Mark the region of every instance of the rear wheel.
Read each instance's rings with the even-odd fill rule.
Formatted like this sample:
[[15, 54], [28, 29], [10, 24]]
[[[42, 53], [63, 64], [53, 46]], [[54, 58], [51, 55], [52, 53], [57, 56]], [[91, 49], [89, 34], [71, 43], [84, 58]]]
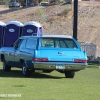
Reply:
[[75, 71], [65, 71], [65, 77], [68, 78], [74, 78], [75, 74]]
[[31, 70], [33, 69], [28, 69], [28, 68], [25, 62], [23, 63], [22, 72], [23, 76], [31, 76], [33, 71]]
[[11, 66], [8, 66], [4, 58], [3, 63], [3, 71], [9, 72], [11, 70]]

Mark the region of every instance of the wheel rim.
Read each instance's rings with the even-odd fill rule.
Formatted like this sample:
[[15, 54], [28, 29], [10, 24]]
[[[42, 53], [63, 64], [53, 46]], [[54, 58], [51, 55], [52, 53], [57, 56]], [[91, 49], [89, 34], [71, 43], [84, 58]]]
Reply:
[[3, 68], [5, 71], [5, 66], [6, 66], [5, 62], [3, 62]]
[[23, 73], [25, 76], [26, 72], [26, 68], [27, 67], [23, 66]]

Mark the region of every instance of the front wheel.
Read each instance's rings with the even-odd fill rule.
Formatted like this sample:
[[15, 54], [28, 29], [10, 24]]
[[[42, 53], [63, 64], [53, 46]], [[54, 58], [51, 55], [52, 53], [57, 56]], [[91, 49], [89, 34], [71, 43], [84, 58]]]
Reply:
[[3, 71], [9, 72], [11, 69], [11, 67], [7, 65], [6, 61], [4, 59], [3, 61]]
[[28, 69], [28, 68], [25, 62], [23, 63], [22, 72], [23, 76], [31, 76], [32, 74], [32, 69]]
[[65, 77], [68, 78], [74, 78], [75, 74], [75, 71], [65, 71]]

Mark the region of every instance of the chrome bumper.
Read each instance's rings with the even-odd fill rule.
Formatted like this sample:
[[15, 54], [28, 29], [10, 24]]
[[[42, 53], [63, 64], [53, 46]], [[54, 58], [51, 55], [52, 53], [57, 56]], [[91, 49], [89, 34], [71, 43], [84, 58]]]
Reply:
[[45, 69], [58, 70], [82, 70], [86, 68], [87, 64], [88, 63], [68, 63], [64, 62], [66, 63], [62, 62], [32, 62], [34, 66], [35, 69]]

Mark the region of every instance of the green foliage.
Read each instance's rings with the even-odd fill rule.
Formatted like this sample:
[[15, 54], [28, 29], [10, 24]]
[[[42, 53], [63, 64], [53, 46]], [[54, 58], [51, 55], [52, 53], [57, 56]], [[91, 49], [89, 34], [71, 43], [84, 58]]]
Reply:
[[65, 0], [57, 0], [53, 3], [56, 4], [60, 4], [65, 2]]
[[45, 14], [44, 10], [40, 8], [37, 10], [38, 17], [39, 16], [44, 16]]
[[42, 18], [41, 22], [42, 21], [46, 21], [48, 19], [46, 15], [44, 10], [40, 8], [38, 8], [37, 13], [38, 16]]
[[57, 0], [59, 4], [64, 2], [64, 0]]
[[67, 13], [66, 14], [72, 9], [67, 7], [66, 7], [63, 12], [63, 13]]

